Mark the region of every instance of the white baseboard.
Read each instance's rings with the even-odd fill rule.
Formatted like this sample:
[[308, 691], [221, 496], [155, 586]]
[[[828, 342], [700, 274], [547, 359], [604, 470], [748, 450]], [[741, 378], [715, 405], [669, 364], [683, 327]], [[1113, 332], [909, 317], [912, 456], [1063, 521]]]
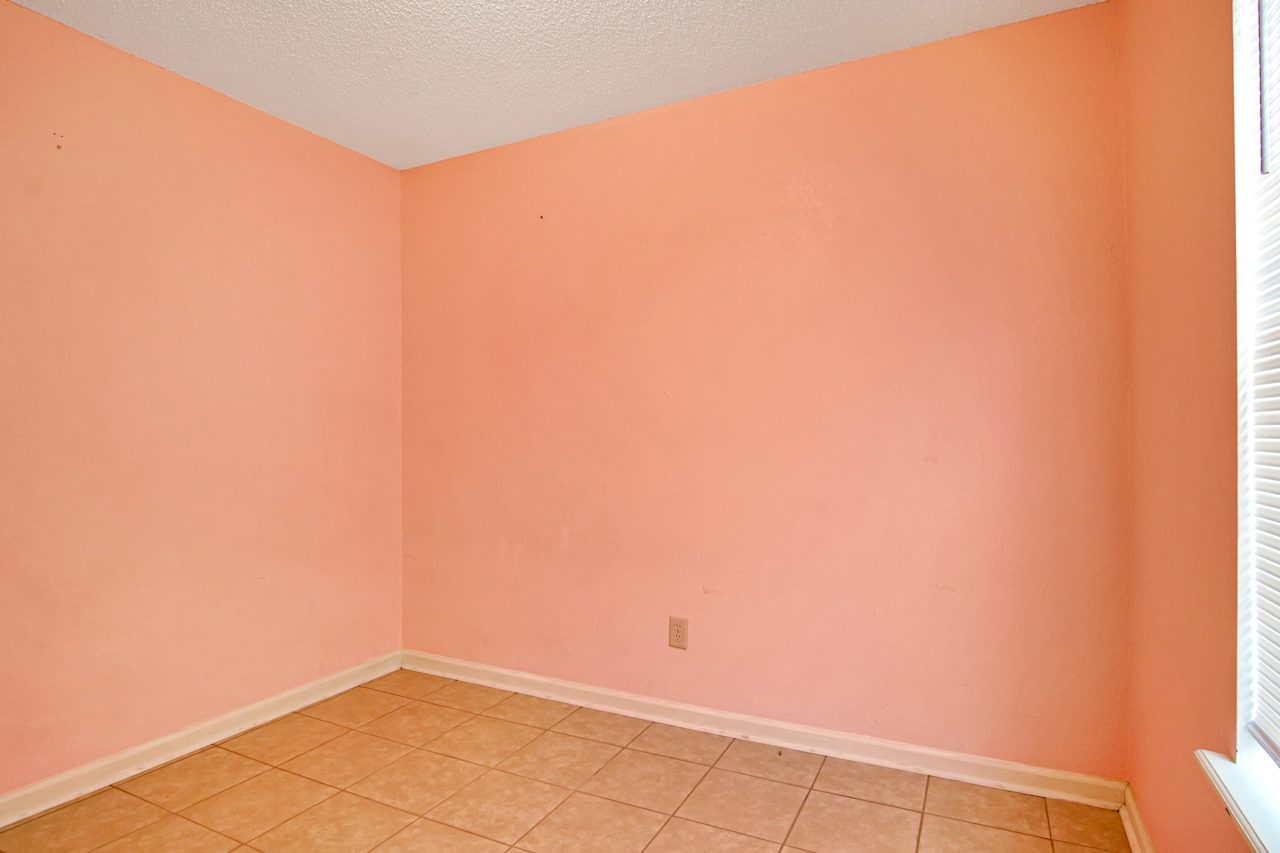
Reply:
[[1154, 853], [1155, 849], [1151, 838], [1141, 818], [1133, 792], [1132, 788], [1126, 785], [1124, 802], [1120, 809], [1120, 813], [1132, 853]]
[[[403, 652], [402, 667], [697, 730], [982, 785], [1117, 810], [1126, 805], [1127, 783], [1105, 778], [1038, 767], [734, 713], [643, 696], [414, 651]], [[1131, 815], [1136, 820], [1136, 806]]]
[[1094, 776], [1049, 769], [696, 706], [413, 651], [394, 652], [211, 720], [7, 793], [0, 795], [0, 828], [142, 772], [402, 667], [678, 726], [810, 752], [1120, 811], [1134, 853], [1155, 853], [1128, 785], [1122, 782]]
[[285, 692], [203, 723], [197, 724], [145, 744], [106, 757], [32, 784], [0, 795], [0, 827], [74, 799], [165, 763], [185, 754], [225, 739], [394, 670], [400, 666], [401, 653], [397, 651], [376, 658], [352, 668]]

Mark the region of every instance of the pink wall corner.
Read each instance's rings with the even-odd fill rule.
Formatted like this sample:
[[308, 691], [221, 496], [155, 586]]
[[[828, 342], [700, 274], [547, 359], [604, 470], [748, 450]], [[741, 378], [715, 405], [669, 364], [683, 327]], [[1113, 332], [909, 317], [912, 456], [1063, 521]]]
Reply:
[[[408, 647], [687, 702], [1017, 761], [1120, 777], [1124, 771], [1127, 457], [1122, 162], [1114, 8], [1101, 5], [727, 93], [412, 170], [404, 175], [405, 636]], [[666, 648], [666, 618], [691, 618], [690, 650]]]
[[[0, 259], [0, 513], [5, 587], [26, 602], [0, 620], [0, 680], [13, 686], [0, 710], [0, 792], [167, 733], [401, 645], [690, 702], [1054, 767], [1130, 778], [1161, 851], [1245, 849], [1189, 753], [1200, 746], [1229, 751], [1234, 727], [1234, 270], [1229, 3], [1122, 0], [674, 106], [410, 171], [396, 173], [0, 0], [0, 226], [9, 239]], [[665, 648], [665, 617], [691, 617], [691, 650]], [[902, 660], [926, 677], [901, 679]]]
[[1141, 811], [1160, 851], [1197, 853], [1248, 849], [1191, 753], [1200, 747], [1231, 753], [1235, 731], [1236, 521], [1236, 395], [1232, 36], [1231, 4], [1217, 0], [1122, 0], [1119, 4], [1127, 130], [1128, 264], [1134, 466], [1132, 581], [1129, 614], [1132, 642], [1129, 768]]
[[0, 625], [0, 792], [144, 742], [400, 647], [399, 177], [397, 173], [12, 4], [0, 1], [0, 280], [0, 538], [6, 606]]

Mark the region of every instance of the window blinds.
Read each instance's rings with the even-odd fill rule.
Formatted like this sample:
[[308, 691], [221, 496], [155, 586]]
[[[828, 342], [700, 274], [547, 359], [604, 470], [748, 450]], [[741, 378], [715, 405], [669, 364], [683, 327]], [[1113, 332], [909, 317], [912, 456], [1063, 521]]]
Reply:
[[1240, 252], [1239, 276], [1241, 385], [1241, 531], [1242, 535], [1241, 624], [1244, 631], [1241, 654], [1242, 696], [1249, 731], [1280, 761], [1280, 0], [1247, 0], [1258, 4], [1257, 16], [1240, 15], [1241, 27], [1256, 23], [1257, 33], [1240, 33], [1238, 44], [1257, 44], [1254, 80], [1240, 80], [1237, 85], [1248, 85], [1258, 93], [1256, 114], [1237, 117], [1238, 131], [1256, 139], [1255, 156], [1244, 156], [1248, 148], [1241, 144], [1237, 167]]
[[1280, 171], [1280, 4], [1272, 0], [1260, 0], [1258, 10], [1259, 78], [1261, 114], [1260, 129], [1260, 145], [1262, 161], [1262, 173], [1268, 175], [1275, 171]]

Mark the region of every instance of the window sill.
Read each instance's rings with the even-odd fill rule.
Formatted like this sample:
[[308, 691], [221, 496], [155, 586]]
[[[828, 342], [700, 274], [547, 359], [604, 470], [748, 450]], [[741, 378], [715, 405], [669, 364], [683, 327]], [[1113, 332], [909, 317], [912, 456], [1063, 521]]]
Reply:
[[1280, 853], [1280, 768], [1249, 734], [1241, 737], [1236, 762], [1225, 756], [1199, 749], [1196, 755], [1207, 775], [1248, 841], [1257, 853]]

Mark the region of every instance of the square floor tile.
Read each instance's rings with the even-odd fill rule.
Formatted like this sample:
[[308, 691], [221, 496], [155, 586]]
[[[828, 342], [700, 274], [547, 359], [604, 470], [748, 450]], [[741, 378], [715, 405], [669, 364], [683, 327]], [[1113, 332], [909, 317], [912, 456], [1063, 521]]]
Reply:
[[673, 814], [709, 769], [706, 766], [654, 754], [626, 749], [611, 760], [581, 788], [585, 792], [667, 814]]
[[401, 696], [362, 687], [358, 687], [304, 709], [299, 713], [350, 728], [358, 728], [408, 703], [410, 700]]
[[112, 843], [98, 849], [98, 853], [227, 853], [238, 846], [238, 842], [176, 815], [171, 815], [136, 831]]
[[486, 711], [513, 694], [509, 691], [463, 682], [455, 682], [429, 694], [424, 700], [432, 703], [474, 713]]
[[475, 717], [424, 745], [425, 749], [448, 755], [478, 764], [493, 767], [542, 734], [540, 729], [485, 717]]
[[426, 695], [452, 683], [453, 680], [405, 669], [400, 669], [369, 682], [361, 686], [413, 699], [419, 699]]
[[253, 847], [266, 853], [364, 853], [413, 822], [414, 816], [345, 792], [340, 792], [253, 841]]
[[649, 725], [647, 721], [588, 708], [579, 708], [555, 726], [554, 731], [620, 746], [626, 746]]
[[666, 822], [666, 816], [647, 810], [578, 793], [574, 793], [531, 830], [519, 843], [520, 847], [533, 853], [595, 853], [606, 850], [610, 853], [640, 853]]
[[0, 848], [8, 853], [77, 853], [94, 849], [162, 819], [167, 815], [161, 808], [115, 788], [108, 788], [68, 805], [36, 817], [0, 833]]
[[657, 723], [653, 723], [629, 744], [629, 748], [712, 766], [720, 757], [731, 742], [732, 738]]
[[484, 715], [548, 730], [578, 708], [573, 705], [521, 694], [514, 694], [486, 711]]
[[978, 850], [984, 853], [1055, 853], [1049, 839], [939, 817], [932, 815], [925, 815], [919, 843], [919, 853], [971, 853]]
[[473, 717], [471, 713], [451, 708], [415, 701], [361, 727], [362, 731], [418, 747], [438, 737]]
[[920, 811], [923, 807], [928, 779], [925, 775], [834, 758], [827, 758], [823, 764], [818, 776], [813, 785], [814, 789], [893, 806]]
[[823, 761], [823, 756], [749, 741], [734, 740], [715, 764], [719, 768], [805, 787], [811, 786]]
[[415, 750], [358, 782], [350, 788], [352, 792], [417, 815], [423, 814], [486, 772], [483, 767], [443, 755], [419, 750]]
[[317, 804], [335, 793], [335, 788], [277, 769], [272, 769], [185, 809], [183, 815], [211, 829], [242, 842], [247, 842], [288, 819]]
[[645, 853], [779, 853], [778, 844], [674, 817], [666, 825], [650, 845], [645, 849]]
[[338, 788], [345, 788], [409, 752], [412, 747], [360, 732], [349, 732], [341, 737], [308, 752], [282, 765], [283, 769]]
[[1027, 834], [1049, 837], [1049, 829], [1045, 799], [1038, 797], [965, 783], [930, 777], [924, 812], [937, 815]]
[[215, 746], [193, 754], [118, 784], [118, 788], [171, 811], [177, 811], [233, 786], [268, 769], [269, 765]]
[[427, 820], [419, 820], [376, 848], [374, 853], [501, 853], [510, 849], [505, 845], [464, 831]]
[[570, 792], [564, 788], [498, 771], [490, 771], [427, 813], [429, 819], [509, 844], [514, 843], [565, 799]]
[[815, 791], [810, 793], [786, 841], [790, 845], [818, 853], [915, 853], [922, 816], [916, 812]]
[[341, 736], [347, 730], [340, 726], [315, 718], [297, 714], [291, 714], [220, 743], [223, 748], [268, 764], [279, 765], [315, 747]]
[[783, 841], [805, 798], [807, 789], [712, 768], [679, 809], [677, 815], [694, 821], [777, 842]]
[[570, 788], [578, 788], [620, 751], [616, 746], [552, 732], [544, 733], [498, 765], [499, 769], [519, 775]]
[[1121, 817], [1117, 811], [1054, 800], [1047, 800], [1047, 807], [1052, 838], [1056, 841], [1068, 842], [1115, 853], [1129, 853], [1129, 846]]

